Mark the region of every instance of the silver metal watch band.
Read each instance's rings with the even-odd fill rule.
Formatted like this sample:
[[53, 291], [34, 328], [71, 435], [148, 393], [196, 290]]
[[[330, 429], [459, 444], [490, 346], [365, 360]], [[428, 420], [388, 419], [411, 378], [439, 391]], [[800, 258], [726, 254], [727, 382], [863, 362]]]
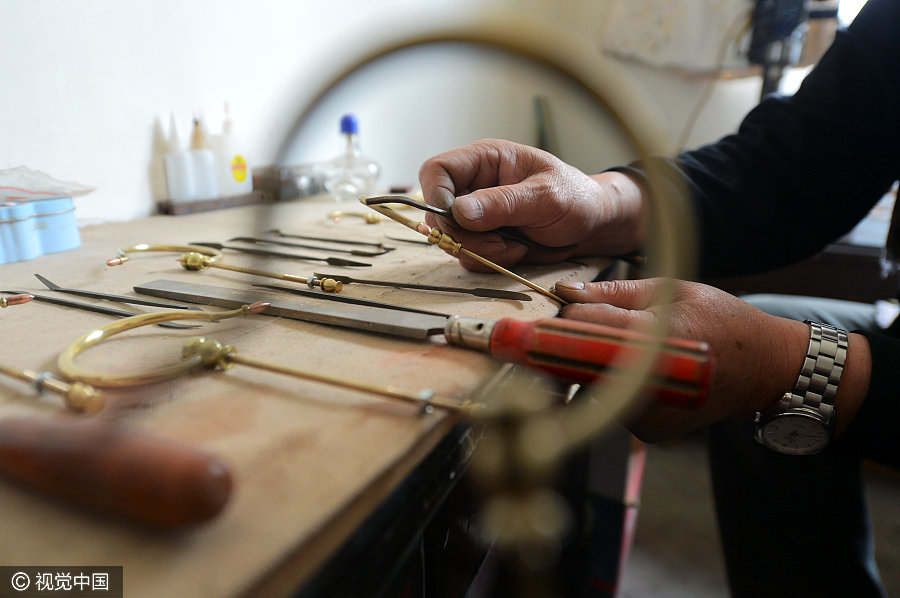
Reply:
[[835, 398], [846, 361], [848, 346], [848, 331], [836, 327], [806, 320], [810, 328], [810, 338], [808, 350], [796, 384], [791, 393], [785, 395], [780, 406], [784, 409], [806, 407], [818, 411], [826, 424], [830, 424], [833, 417]]

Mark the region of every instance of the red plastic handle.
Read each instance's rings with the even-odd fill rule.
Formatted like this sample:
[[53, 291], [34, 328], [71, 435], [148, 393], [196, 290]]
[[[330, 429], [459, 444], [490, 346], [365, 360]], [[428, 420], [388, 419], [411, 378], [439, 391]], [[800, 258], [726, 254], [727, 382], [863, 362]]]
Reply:
[[[529, 322], [505, 318], [495, 322], [490, 339], [490, 352], [495, 358], [540, 369], [560, 379], [572, 382], [586, 384], [607, 379], [621, 371], [648, 347], [653, 337], [635, 331], [558, 318]], [[669, 338], [663, 342], [648, 388], [655, 398], [668, 404], [684, 407], [697, 407], [704, 403], [708, 393], [713, 367], [706, 343]]]

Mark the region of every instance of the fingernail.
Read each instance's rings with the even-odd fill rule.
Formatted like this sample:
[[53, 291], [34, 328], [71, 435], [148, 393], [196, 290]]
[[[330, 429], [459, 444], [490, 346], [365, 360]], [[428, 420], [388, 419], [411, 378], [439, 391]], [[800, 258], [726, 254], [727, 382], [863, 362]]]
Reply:
[[477, 198], [469, 196], [457, 197], [453, 205], [453, 213], [469, 221], [477, 220], [483, 217], [484, 213], [482, 204]]
[[580, 281], [562, 281], [555, 284], [557, 289], [573, 291], [579, 291], [584, 290], [584, 283]]

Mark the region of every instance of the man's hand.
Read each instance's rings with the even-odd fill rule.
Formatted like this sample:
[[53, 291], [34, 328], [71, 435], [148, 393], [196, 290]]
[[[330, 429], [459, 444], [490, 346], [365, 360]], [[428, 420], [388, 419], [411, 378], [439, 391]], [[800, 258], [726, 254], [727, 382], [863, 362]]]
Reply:
[[[643, 198], [640, 186], [622, 173], [610, 172], [590, 177], [548, 153], [532, 147], [501, 140], [483, 140], [442, 154], [426, 161], [420, 169], [419, 178], [426, 202], [452, 211], [455, 221], [429, 214], [425, 220], [457, 239], [467, 248], [504, 266], [510, 266], [520, 261], [543, 263], [559, 261], [575, 255], [615, 255], [632, 251], [642, 244], [644, 232]], [[555, 250], [534, 249], [486, 231], [508, 226], [517, 227], [532, 240], [551, 247], [575, 246], [567, 249]], [[464, 256], [459, 259], [464, 267], [475, 270], [485, 268]]]
[[[716, 288], [693, 282], [675, 281], [675, 293], [670, 308], [669, 336], [708, 342], [714, 362], [714, 375], [707, 404], [698, 409], [683, 409], [652, 403], [630, 427], [641, 439], [654, 440], [674, 438], [728, 416], [749, 414], [772, 403], [794, 386], [808, 346], [809, 328], [804, 323], [768, 315], [747, 303]], [[571, 303], [562, 310], [565, 317], [619, 327], [645, 327], [658, 318], [661, 306], [656, 296], [663, 279], [649, 279], [580, 283], [558, 283], [555, 292]]]

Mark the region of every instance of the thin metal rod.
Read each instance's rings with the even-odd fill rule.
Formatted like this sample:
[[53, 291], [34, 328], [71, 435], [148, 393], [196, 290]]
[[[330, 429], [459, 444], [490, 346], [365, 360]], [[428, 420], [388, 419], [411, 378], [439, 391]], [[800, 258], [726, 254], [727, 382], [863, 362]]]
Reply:
[[49, 289], [57, 292], [121, 303], [165, 308], [170, 309], [199, 310], [201, 309], [194, 306], [189, 306], [134, 297], [63, 287], [51, 281], [37, 272], [33, 275]]
[[545, 296], [558, 302], [563, 306], [569, 303], [541, 286], [504, 268], [493, 262], [465, 248], [451, 237], [436, 228], [432, 228], [427, 235], [423, 230], [429, 228], [423, 223], [412, 219], [398, 213], [385, 205], [367, 205], [365, 198], [360, 201], [365, 205], [391, 219], [421, 234], [426, 234], [430, 242], [454, 254], [461, 252], [473, 259], [493, 270], [517, 281]]
[[350, 249], [339, 248], [308, 244], [253, 237], [240, 236], [227, 239], [228, 242], [240, 242], [252, 244], [264, 244], [288, 247], [309, 249], [326, 252], [334, 252], [348, 254], [363, 257], [375, 257], [386, 254], [389, 250], [381, 249], [377, 251], [372, 250]]
[[422, 407], [434, 406], [456, 413], [470, 414], [482, 405], [468, 401], [459, 401], [447, 398], [433, 396], [432, 391], [424, 391], [418, 394], [414, 394], [399, 390], [389, 386], [380, 386], [299, 370], [249, 358], [236, 353], [230, 353], [227, 357], [227, 361], [267, 371], [364, 392], [416, 404]]
[[255, 284], [252, 286], [268, 289], [285, 292], [321, 300], [327, 300], [378, 308], [430, 315], [449, 318], [451, 315], [438, 312], [372, 300], [333, 294], [327, 294], [317, 291], [286, 287], [280, 285], [262, 284]]
[[545, 296], [558, 302], [562, 305], [567, 305], [568, 302], [550, 291], [531, 281], [514, 273], [491, 261], [461, 246], [460, 251], [469, 257], [490, 268], [513, 279]]
[[19, 369], [0, 364], [0, 373], [4, 374], [35, 386], [39, 393], [46, 389], [61, 396], [68, 407], [76, 411], [95, 412], [103, 408], [105, 400], [102, 394], [91, 386], [78, 382], [70, 384], [56, 378], [48, 372], [40, 373], [25, 369]]
[[271, 229], [264, 232], [285, 238], [292, 238], [348, 245], [369, 246], [378, 248], [387, 251], [391, 251], [397, 248], [385, 246], [382, 242], [372, 242], [356, 240], [338, 239], [293, 233], [286, 233], [278, 229]]
[[293, 282], [321, 288], [326, 292], [341, 292], [344, 283], [327, 278], [323, 279], [293, 275], [284, 273], [278, 273], [251, 268], [231, 265], [220, 262], [208, 263], [208, 267], [216, 268], [243, 273]]
[[368, 279], [363, 279], [340, 275], [327, 274], [316, 272], [315, 276], [332, 278], [345, 284], [357, 283], [358, 284], [417, 290], [462, 293], [480, 297], [495, 298], [524, 301], [531, 301], [532, 297], [526, 294], [513, 291], [483, 288], [469, 288], [446, 286], [409, 283]]

